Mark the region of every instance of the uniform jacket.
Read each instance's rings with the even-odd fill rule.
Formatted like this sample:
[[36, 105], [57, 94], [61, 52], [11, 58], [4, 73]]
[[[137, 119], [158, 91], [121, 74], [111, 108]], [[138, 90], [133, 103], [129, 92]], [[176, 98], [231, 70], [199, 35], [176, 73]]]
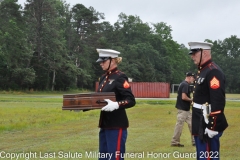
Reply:
[[132, 107], [135, 105], [135, 98], [133, 94], [132, 93], [131, 88], [128, 82], [128, 77], [122, 72], [116, 68], [112, 70], [101, 76], [99, 83], [98, 92], [114, 92], [116, 97], [116, 101], [117, 101], [119, 105], [118, 109], [111, 112], [103, 111], [101, 111], [100, 116], [99, 123], [99, 127], [102, 128], [115, 129], [122, 128], [126, 128], [130, 125], [129, 124], [126, 112], [126, 110], [124, 109]]
[[[198, 72], [193, 91], [193, 102], [196, 103], [201, 104], [205, 104], [206, 102], [211, 105], [211, 109], [209, 117], [209, 123], [207, 124], [207, 128], [211, 130], [220, 132], [225, 130], [227, 128], [228, 124], [226, 118], [224, 114], [225, 102], [225, 77], [222, 71], [219, 66], [210, 60], [204, 64], [200, 67], [199, 68]], [[193, 106], [192, 115], [192, 134], [194, 135], [198, 135], [200, 119], [200, 117], [202, 113], [201, 109], [195, 108]]]

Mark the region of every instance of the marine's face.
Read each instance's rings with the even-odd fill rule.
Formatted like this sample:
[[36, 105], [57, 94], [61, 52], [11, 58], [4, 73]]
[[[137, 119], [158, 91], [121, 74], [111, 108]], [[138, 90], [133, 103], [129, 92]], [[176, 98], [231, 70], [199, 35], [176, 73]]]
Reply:
[[191, 57], [195, 65], [198, 65], [200, 61], [200, 54], [201, 56], [200, 52], [202, 52], [200, 50], [196, 52], [191, 54]]
[[108, 69], [110, 61], [110, 59], [100, 62], [100, 65], [104, 71]]

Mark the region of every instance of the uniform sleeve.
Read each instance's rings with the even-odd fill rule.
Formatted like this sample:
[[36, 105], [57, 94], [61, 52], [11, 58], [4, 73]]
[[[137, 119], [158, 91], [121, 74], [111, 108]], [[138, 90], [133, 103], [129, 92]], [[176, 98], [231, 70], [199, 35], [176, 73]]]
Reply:
[[217, 131], [222, 129], [220, 123], [223, 118], [225, 118], [224, 114], [225, 100], [225, 79], [224, 74], [220, 71], [222, 70], [214, 69], [212, 70], [211, 70], [207, 79], [210, 97], [211, 111], [209, 117], [209, 122], [207, 128]]
[[116, 86], [117, 88], [117, 93], [115, 94], [119, 94], [115, 97], [119, 97], [121, 98], [117, 99], [120, 109], [121, 107], [128, 108], [132, 107], [134, 106], [136, 102], [135, 103], [135, 98], [132, 92], [130, 84], [129, 84], [127, 76], [123, 74], [119, 77], [118, 77]]

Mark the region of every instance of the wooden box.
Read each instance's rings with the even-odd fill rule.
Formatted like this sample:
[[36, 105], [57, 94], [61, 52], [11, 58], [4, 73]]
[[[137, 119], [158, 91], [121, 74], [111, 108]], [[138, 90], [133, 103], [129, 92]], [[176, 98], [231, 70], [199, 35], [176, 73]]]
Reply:
[[85, 110], [100, 109], [106, 105], [107, 105], [107, 102], [104, 101], [104, 99], [109, 99], [113, 101], [116, 101], [114, 92], [93, 92], [95, 93], [90, 93], [72, 94], [67, 94], [63, 95], [63, 103], [62, 110]]

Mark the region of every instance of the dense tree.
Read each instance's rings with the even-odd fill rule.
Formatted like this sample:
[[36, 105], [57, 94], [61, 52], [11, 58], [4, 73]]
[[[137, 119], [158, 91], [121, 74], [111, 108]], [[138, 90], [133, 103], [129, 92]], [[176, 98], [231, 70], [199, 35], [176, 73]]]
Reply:
[[75, 64], [78, 69], [79, 69], [79, 73], [76, 78], [76, 82], [78, 87], [84, 88], [91, 86], [96, 80], [93, 68], [95, 60], [93, 57], [97, 57], [96, 50], [97, 46], [98, 46], [97, 42], [100, 37], [98, 37], [99, 26], [98, 21], [99, 21], [104, 18], [104, 14], [95, 11], [93, 7], [87, 8], [81, 4], [76, 4], [72, 9], [72, 25], [75, 31], [72, 35], [73, 39], [72, 44], [72, 48], [71, 55], [75, 60]]
[[57, 73], [61, 71], [61, 67], [63, 66], [65, 61], [62, 57], [66, 55], [66, 49], [65, 40], [63, 35], [65, 28], [62, 27], [62, 21], [64, 21], [65, 15], [61, 14], [62, 10], [60, 9], [62, 4], [61, 1], [55, 0], [28, 0], [25, 6], [25, 10], [24, 14], [26, 19], [28, 32], [29, 32], [28, 41], [32, 46], [32, 51], [33, 57], [31, 63], [32, 66], [36, 72], [37, 78], [33, 87], [37, 89], [43, 90], [49, 89], [54, 90], [56, 82], [56, 77]]
[[[160, 82], [177, 83], [181, 82], [186, 71], [197, 71], [196, 67], [192, 62], [188, 54], [188, 48], [181, 44], [176, 43], [171, 35], [172, 31], [171, 26], [164, 22], [152, 23], [151, 24], [143, 22], [138, 16], [128, 15], [120, 13], [116, 22], [112, 25], [108, 22], [104, 20], [104, 13], [99, 13], [92, 7], [87, 8], [81, 4], [76, 4], [71, 7], [64, 0], [26, 0], [25, 5], [22, 9], [16, 2], [16, 0], [5, 0], [0, 3], [0, 89], [27, 89], [32, 88], [35, 90], [64, 90], [75, 88], [94, 89], [94, 85], [103, 72], [99, 64], [95, 62], [98, 56], [95, 48], [107, 48], [120, 51], [123, 58], [123, 63], [118, 67], [136, 82]], [[240, 93], [240, 75], [238, 68], [240, 61], [240, 40], [234, 35], [223, 40], [205, 40], [214, 44], [212, 51], [213, 59], [223, 70], [226, 76], [227, 84], [227, 91], [233, 93]]]
[[24, 19], [21, 14], [20, 5], [16, 4], [16, 0], [6, 0], [0, 3], [0, 9], [0, 45], [1, 43], [0, 50], [0, 68], [1, 72], [0, 77], [0, 84], [1, 88], [6, 89], [23, 89], [30, 86], [34, 82], [35, 78], [35, 73], [34, 69], [30, 65], [30, 60], [32, 56], [30, 52], [30, 47], [27, 42], [26, 25]]
[[240, 59], [240, 39], [236, 36], [232, 36], [229, 38], [227, 38], [222, 41], [220, 40], [212, 42], [213, 41], [208, 40], [208, 41], [213, 43], [214, 45], [212, 49], [213, 58], [219, 65], [223, 70], [226, 76], [227, 90], [227, 92], [234, 93], [239, 93], [240, 91], [240, 74], [238, 70], [239, 69]]

